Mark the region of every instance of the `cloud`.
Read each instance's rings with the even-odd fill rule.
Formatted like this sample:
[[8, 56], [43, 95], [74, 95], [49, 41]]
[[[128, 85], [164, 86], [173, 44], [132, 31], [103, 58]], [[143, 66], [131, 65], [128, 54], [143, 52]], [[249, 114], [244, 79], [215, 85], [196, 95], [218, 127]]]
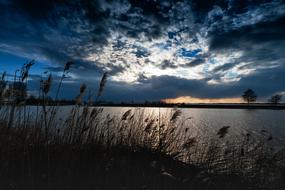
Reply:
[[163, 102], [168, 103], [242, 103], [243, 101], [241, 97], [237, 98], [211, 98], [213, 99], [205, 98], [196, 98], [189, 96], [182, 96], [180, 97], [179, 97], [171, 99], [162, 99]]
[[226, 63], [224, 64], [214, 68], [213, 71], [214, 72], [221, 72], [229, 70], [234, 67], [237, 63]]
[[[1, 11], [0, 34], [0, 51], [27, 58], [34, 58], [47, 69], [58, 75], [66, 61], [72, 60], [76, 63], [71, 71], [72, 88], [82, 82], [95, 86], [103, 72], [108, 71], [110, 76], [108, 82], [114, 93], [107, 91], [105, 97], [114, 100], [132, 99], [136, 100], [157, 99], [180, 96], [190, 96], [202, 98], [237, 97], [244, 88], [255, 88], [262, 97], [276, 92], [285, 91], [283, 74], [285, 62], [284, 57], [285, 5], [283, 1], [275, 0], [252, 1], [248, 0], [177, 0], [146, 1], [128, 0], [83, 0], [69, 1], [55, 0], [51, 1], [45, 0], [41, 1], [29, 0], [23, 2], [19, 0], [0, 0]], [[269, 86], [261, 89], [260, 80]]]
[[283, 34], [285, 28], [284, 24], [285, 18], [285, 16], [284, 16], [274, 21], [257, 23], [249, 26], [243, 26], [237, 29], [234, 29], [230, 31], [226, 31], [222, 33], [214, 33], [211, 38], [210, 44], [210, 48], [214, 50], [216, 49], [227, 48], [229, 47], [234, 48], [247, 48], [249, 45], [254, 44], [264, 44], [268, 42], [284, 41], [285, 38]]
[[160, 66], [162, 70], [163, 68], [163, 70], [167, 68], [173, 68], [173, 69], [178, 67], [176, 66], [178, 65], [176, 65], [172, 62], [168, 60], [163, 60], [161, 65]]
[[192, 60], [184, 65], [182, 66], [187, 67], [193, 67], [204, 64], [206, 61], [206, 60], [203, 56], [199, 56], [197, 57], [193, 60]]

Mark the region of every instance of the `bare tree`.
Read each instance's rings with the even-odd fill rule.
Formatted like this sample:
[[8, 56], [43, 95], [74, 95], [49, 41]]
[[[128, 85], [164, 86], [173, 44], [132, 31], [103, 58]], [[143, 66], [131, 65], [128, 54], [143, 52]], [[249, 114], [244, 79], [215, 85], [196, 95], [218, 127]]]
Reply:
[[269, 99], [269, 102], [273, 104], [277, 104], [281, 102], [282, 98], [282, 95], [278, 94], [274, 95]]
[[247, 89], [246, 92], [245, 90], [242, 96], [243, 100], [247, 102], [248, 104], [256, 101], [257, 97], [256, 93], [251, 89]]

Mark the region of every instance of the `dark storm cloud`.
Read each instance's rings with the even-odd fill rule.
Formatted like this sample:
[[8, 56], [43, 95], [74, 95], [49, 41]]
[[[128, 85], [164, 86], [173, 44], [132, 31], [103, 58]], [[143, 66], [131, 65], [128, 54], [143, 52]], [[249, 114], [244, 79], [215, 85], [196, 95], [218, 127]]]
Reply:
[[32, 0], [25, 1], [19, 0], [13, 0], [12, 2], [11, 0], [11, 5], [14, 9], [14, 10], [24, 14], [28, 16], [32, 19], [45, 20], [52, 16], [51, 14], [55, 7], [60, 5], [65, 1], [59, 0], [40, 0], [42, 1]]
[[[85, 57], [89, 52], [99, 52], [98, 48], [106, 44], [111, 30], [116, 30], [120, 31], [124, 34], [135, 38], [142, 33], [150, 38], [159, 37], [164, 24], [167, 24], [168, 19], [163, 16], [167, 11], [167, 6], [159, 3], [140, 3], [136, 1], [109, 1], [109, 3], [104, 1], [88, 0], [76, 1], [72, 2], [61, 0], [55, 0], [51, 1], [45, 0], [41, 1], [31, 0], [26, 1], [14, 0], [2, 4], [4, 12], [0, 13], [2, 18], [5, 18], [1, 25], [1, 31], [0, 35], [2, 43], [9, 44], [13, 46], [20, 46], [23, 52], [30, 54], [32, 52], [43, 55], [51, 59], [55, 59], [60, 62], [69, 58]], [[149, 55], [145, 50], [137, 49], [136, 54], [138, 57]], [[124, 5], [126, 10], [121, 11], [119, 7], [113, 7]], [[123, 46], [118, 42], [117, 46]]]
[[[231, 86], [231, 84], [221, 85], [214, 85], [210, 86], [206, 84], [207, 80], [189, 80], [181, 78], [169, 76], [161, 76], [157, 77], [153, 77], [144, 81], [144, 85], [137, 85], [132, 87], [132, 89], [136, 89], [136, 92], [144, 91], [144, 95], [142, 98], [140, 92], [133, 96], [141, 101], [145, 100], [144, 97], [152, 97], [152, 99], [158, 100], [162, 98], [167, 98], [171, 97], [174, 98], [178, 96], [186, 96], [190, 95], [194, 97], [207, 98], [215, 98], [220, 97], [221, 92], [225, 97], [233, 97], [238, 93], [242, 92], [243, 88], [239, 86]], [[228, 90], [229, 86], [231, 89], [231, 91]]]
[[189, 67], [194, 67], [202, 64], [205, 63], [205, 59], [203, 58], [196, 58], [195, 60], [191, 61], [184, 66]]
[[164, 69], [171, 68], [177, 68], [178, 66], [174, 64], [176, 63], [174, 63], [169, 60], [163, 60], [160, 66], [160, 68], [164, 70]]
[[285, 67], [277, 69], [273, 69], [261, 70], [261, 71], [249, 76], [245, 78], [242, 78], [239, 84], [240, 85], [249, 88], [254, 85], [254, 88], [258, 94], [262, 97], [267, 97], [277, 92], [280, 92], [280, 83], [284, 84], [285, 80], [284, 71], [285, 73]]
[[255, 25], [246, 26], [226, 32], [222, 33], [214, 33], [211, 39], [210, 48], [214, 50], [216, 49], [231, 48], [236, 48], [241, 49], [246, 48], [251, 45], [254, 44], [263, 44], [269, 42], [276, 42], [280, 43], [280, 41], [284, 41], [285, 39], [285, 34], [284, 36], [285, 28], [285, 16], [274, 21], [268, 22], [270, 21], [254, 24]]
[[207, 79], [203, 80], [189, 80], [181, 78], [168, 76], [153, 77], [149, 79], [143, 78], [142, 80], [144, 85], [136, 85], [130, 86], [121, 84], [121, 88], [114, 88], [109, 86], [106, 93], [104, 98], [108, 99], [109, 97], [111, 100], [112, 93], [119, 94], [118, 100], [122, 101], [126, 101], [129, 99], [124, 98], [124, 95], [129, 97], [129, 95], [136, 100], [142, 101], [150, 99], [158, 100], [162, 98], [174, 98], [178, 96], [189, 96], [201, 98], [220, 98], [222, 93], [224, 97], [232, 98], [230, 97], [240, 97], [242, 93], [245, 89], [254, 87], [254, 89], [258, 95], [260, 100], [266, 101], [268, 96], [280, 91], [280, 81], [284, 83], [285, 79], [284, 74], [285, 70], [284, 68], [278, 72], [276, 76], [276, 70], [266, 70], [244, 78], [238, 83], [215, 84], [209, 85], [207, 83]]
[[215, 72], [217, 72], [221, 71], [223, 71], [221, 72], [226, 71], [234, 67], [237, 63], [226, 63], [226, 64], [219, 66], [212, 70]]
[[[282, 73], [277, 71], [285, 67], [285, 61], [283, 56], [283, 52], [285, 51], [284, 43], [285, 45], [285, 38], [284, 34], [285, 30], [285, 16], [279, 18], [274, 21], [268, 21], [247, 26], [242, 27], [237, 29], [220, 34], [214, 34], [211, 38], [210, 49], [215, 52], [222, 51], [225, 49], [239, 50], [243, 51], [243, 55], [239, 58], [233, 63], [228, 63], [218, 67], [213, 70], [216, 71], [223, 71], [228, 70], [232, 68], [237, 65], [241, 62], [248, 62], [248, 64], [238, 67], [239, 69], [243, 69], [247, 70], [249, 69], [260, 70], [265, 69], [275, 68], [275, 75], [277, 76]], [[257, 74], [266, 78], [269, 74], [266, 72]], [[252, 77], [241, 79], [243, 80], [247, 79], [248, 83], [252, 83]], [[281, 88], [281, 79], [279, 83]]]
[[[75, 92], [74, 88], [84, 82], [92, 86], [96, 86], [103, 72], [108, 68], [111, 76], [117, 76], [131, 68], [133, 64], [143, 64], [138, 61], [131, 60], [124, 54], [118, 54], [127, 49], [138, 60], [142, 59], [144, 64], [154, 65], [162, 70], [183, 68], [191, 71], [197, 67], [205, 65], [214, 53], [241, 51], [241, 56], [232, 61], [216, 67], [202, 79], [196, 80], [164, 75], [158, 76], [149, 76], [142, 72], [137, 76], [136, 84], [128, 84], [127, 78], [125, 83], [108, 80], [109, 86], [104, 97], [111, 100], [136, 99], [134, 100], [156, 99], [188, 95], [199, 97], [233, 97], [238, 95], [246, 88], [255, 88], [261, 96], [285, 90], [284, 83], [285, 64], [284, 60], [285, 44], [285, 12], [284, 1], [274, 0], [162, 0], [79, 0], [72, 1], [64, 0], [9, 0], [0, 0], [0, 18], [0, 51], [46, 62], [50, 64], [46, 69], [55, 73], [60, 74], [66, 61], [72, 60], [76, 63], [71, 70], [71, 78], [65, 90]], [[175, 46], [180, 47], [174, 55], [187, 60], [184, 65], [165, 58], [156, 64], [148, 58], [154, 54], [150, 50], [135, 44], [128, 44], [123, 38], [131, 38], [134, 42], [144, 39], [149, 43], [159, 38], [161, 44], [160, 51], [173, 48]], [[241, 72], [253, 70], [249, 75], [237, 74], [240, 78], [239, 82], [222, 83], [222, 79], [225, 73], [234, 68]], [[85, 59], [91, 55], [96, 58], [103, 53], [105, 47], [109, 46], [113, 49], [107, 49], [112, 52], [111, 58], [105, 63]], [[203, 38], [210, 48], [206, 51], [198, 48], [188, 48], [202, 42], [199, 38]], [[208, 84], [212, 80], [220, 81], [220, 84]], [[190, 46], [186, 47], [179, 46], [184, 43]], [[190, 38], [189, 42], [182, 41], [186, 38]]]

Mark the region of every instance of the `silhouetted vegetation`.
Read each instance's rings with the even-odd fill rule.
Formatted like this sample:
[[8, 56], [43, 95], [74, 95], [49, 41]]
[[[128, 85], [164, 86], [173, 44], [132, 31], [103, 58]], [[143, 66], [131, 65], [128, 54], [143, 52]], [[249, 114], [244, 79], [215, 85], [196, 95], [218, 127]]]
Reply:
[[[58, 92], [51, 105], [49, 97], [50, 89], [53, 84], [52, 74], [46, 73], [42, 80], [39, 99], [23, 96], [20, 101], [16, 101], [14, 90], [7, 99], [12, 99], [13, 103], [1, 103], [0, 112], [0, 189], [159, 189], [280, 189], [284, 188], [285, 152], [282, 148], [275, 151], [271, 145], [273, 137], [268, 131], [257, 132], [245, 131], [239, 134], [231, 134], [231, 126], [223, 126], [217, 131], [206, 130], [191, 123], [191, 118], [183, 118], [179, 109], [174, 109], [168, 114], [153, 114], [142, 109], [130, 109], [118, 117], [104, 113], [103, 108], [93, 106], [93, 99], [98, 100], [102, 94], [107, 80], [107, 73], [103, 74], [99, 87], [99, 93], [90, 93], [87, 103], [83, 101], [88, 87], [83, 84], [80, 88], [74, 103], [67, 111], [63, 112], [58, 99]], [[72, 63], [68, 62], [63, 70], [62, 78], [57, 89], [60, 92], [63, 81]], [[36, 107], [33, 111], [27, 104], [28, 100], [36, 102]], [[28, 75], [23, 80], [19, 82], [26, 84]], [[6, 85], [1, 91], [1, 92], [8, 90]]]
[[243, 100], [247, 102], [248, 104], [256, 101], [257, 97], [256, 93], [251, 89], [247, 89], [246, 92], [245, 90], [242, 96]]
[[269, 102], [273, 104], [279, 104], [280, 103], [282, 99], [282, 95], [278, 94], [275, 95], [274, 95], [270, 98]]

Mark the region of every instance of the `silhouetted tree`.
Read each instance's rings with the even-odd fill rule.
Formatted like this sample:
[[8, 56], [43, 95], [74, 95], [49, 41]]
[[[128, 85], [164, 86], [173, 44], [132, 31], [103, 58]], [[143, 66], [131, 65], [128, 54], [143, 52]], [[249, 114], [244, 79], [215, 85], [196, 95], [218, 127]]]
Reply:
[[245, 101], [249, 104], [249, 103], [254, 102], [256, 101], [257, 97], [256, 93], [251, 89], [247, 89], [246, 92], [245, 90], [242, 96], [242, 97], [244, 100]]
[[271, 104], [276, 104], [280, 103], [280, 102], [282, 99], [282, 95], [278, 94], [274, 95], [269, 99], [269, 102], [273, 103]]

